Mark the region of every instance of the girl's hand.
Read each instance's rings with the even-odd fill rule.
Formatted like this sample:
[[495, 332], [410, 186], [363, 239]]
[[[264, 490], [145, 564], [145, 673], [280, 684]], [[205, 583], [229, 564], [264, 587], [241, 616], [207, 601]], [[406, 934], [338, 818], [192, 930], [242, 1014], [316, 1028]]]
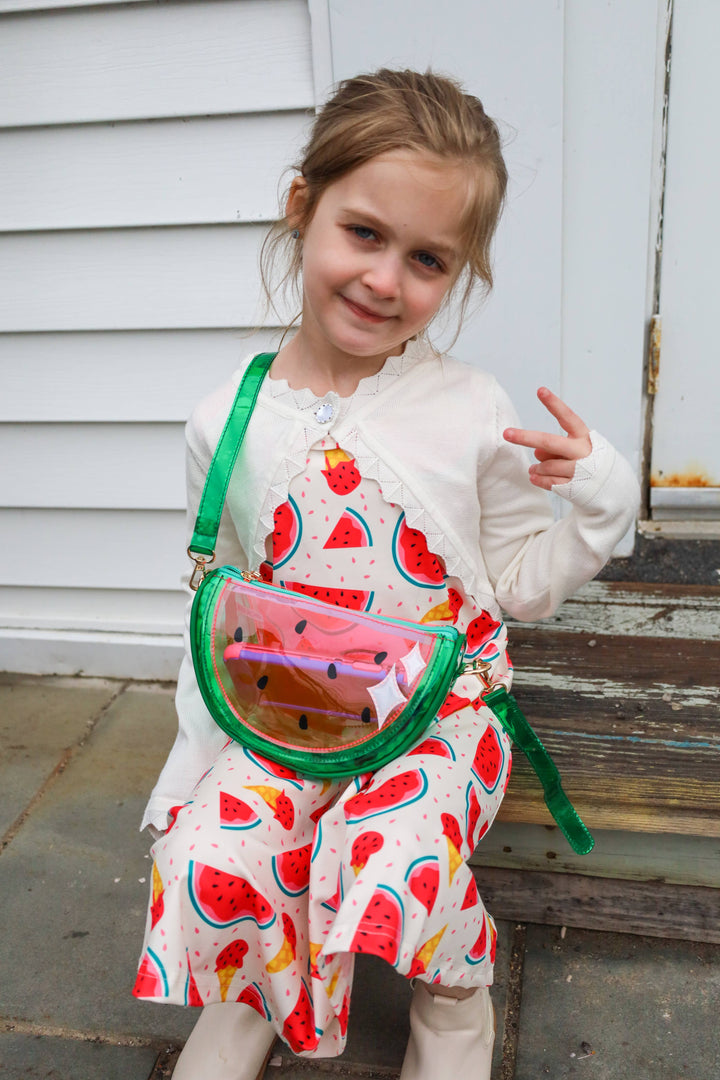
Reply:
[[592, 449], [588, 426], [556, 395], [544, 386], [538, 390], [538, 398], [559, 423], [567, 435], [559, 435], [523, 429], [509, 428], [502, 433], [506, 441], [533, 449], [538, 463], [529, 468], [529, 479], [534, 485], [549, 490], [556, 484], [565, 484], [573, 477], [576, 461], [588, 456]]

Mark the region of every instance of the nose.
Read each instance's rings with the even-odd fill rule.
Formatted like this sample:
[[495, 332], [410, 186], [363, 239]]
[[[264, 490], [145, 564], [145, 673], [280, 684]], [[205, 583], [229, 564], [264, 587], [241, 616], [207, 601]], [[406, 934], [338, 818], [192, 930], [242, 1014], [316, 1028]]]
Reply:
[[401, 273], [401, 260], [392, 251], [376, 252], [362, 274], [362, 281], [378, 298], [387, 299], [394, 299], [398, 294], [400, 289]]

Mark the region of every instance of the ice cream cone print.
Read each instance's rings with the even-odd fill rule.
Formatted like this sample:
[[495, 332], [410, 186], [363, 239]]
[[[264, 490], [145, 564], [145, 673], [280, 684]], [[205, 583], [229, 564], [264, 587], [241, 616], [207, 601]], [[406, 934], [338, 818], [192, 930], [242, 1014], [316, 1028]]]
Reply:
[[273, 811], [275, 817], [286, 830], [291, 829], [294, 821], [294, 805], [283, 790], [267, 785], [260, 785], [256, 786], [246, 785], [246, 790], [256, 792]]
[[273, 959], [266, 964], [266, 969], [269, 974], [274, 974], [284, 970], [294, 961], [296, 954], [297, 937], [295, 928], [291, 918], [286, 913], [282, 913], [282, 917], [284, 936], [283, 944], [278, 952]]
[[448, 847], [449, 869], [449, 883], [452, 883], [455, 873], [463, 861], [459, 851], [450, 837], [446, 837], [447, 847]]
[[276, 810], [279, 798], [282, 793], [282, 790], [266, 785], [253, 786], [247, 785], [246, 789], [257, 793], [270, 808], [274, 811]]
[[425, 942], [414, 956], [412, 965], [409, 975], [413, 977], [422, 974], [426, 973], [431, 960], [447, 928], [447, 923], [432, 937]]
[[422, 623], [428, 623], [437, 622], [453, 618], [453, 611], [447, 599], [429, 610], [423, 615], [420, 621]]
[[339, 971], [336, 971], [332, 977], [331, 981], [326, 987], [326, 992], [329, 999], [332, 999], [338, 981], [339, 975]]
[[446, 837], [449, 861], [449, 883], [452, 884], [455, 873], [463, 860], [460, 851], [463, 842], [458, 820], [452, 815], [448, 813], [442, 813], [441, 818], [443, 829], [443, 833]]
[[353, 458], [340, 448], [325, 450], [325, 459], [327, 467], [331, 469], [335, 467], [338, 463], [351, 461]]
[[164, 889], [162, 880], [156, 864], [153, 864], [152, 879], [151, 925], [153, 929], [162, 916], [164, 911]]
[[225, 1002], [231, 984], [236, 972], [243, 964], [244, 959], [249, 947], [247, 942], [242, 939], [238, 939], [229, 943], [217, 956], [215, 969], [220, 985], [221, 1000]]
[[322, 943], [309, 942], [309, 969], [311, 976], [316, 978], [319, 977], [319, 972], [317, 964], [317, 959], [322, 947]]
[[220, 986], [221, 999], [222, 1003], [226, 1001], [229, 988], [232, 981], [237, 970], [235, 967], [229, 966], [229, 967], [222, 969], [217, 973]]

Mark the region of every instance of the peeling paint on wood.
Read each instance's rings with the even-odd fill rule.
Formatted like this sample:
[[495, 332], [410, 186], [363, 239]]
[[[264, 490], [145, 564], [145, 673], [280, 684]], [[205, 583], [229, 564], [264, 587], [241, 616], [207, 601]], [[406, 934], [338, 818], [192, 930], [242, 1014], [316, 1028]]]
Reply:
[[[560, 770], [568, 794], [589, 827], [720, 837], [720, 643], [715, 640], [693, 641], [657, 636], [636, 637], [561, 630], [554, 624], [546, 629], [513, 626], [511, 652], [516, 669], [515, 694]], [[500, 811], [499, 820], [551, 825], [537, 778], [521, 754], [517, 752], [508, 795]]]
[[579, 856], [572, 851], [557, 827], [496, 821], [479, 845], [470, 861], [472, 866], [559, 873], [573, 873], [591, 876], [720, 888], [720, 839], [672, 834], [654, 835], [649, 843], [648, 835], [620, 830], [594, 830], [595, 847], [590, 856]]
[[508, 620], [511, 631], [511, 644], [520, 628], [549, 628], [577, 633], [654, 637], [711, 641], [720, 641], [720, 588], [707, 586], [673, 585], [595, 581], [585, 586], [561, 606], [552, 618], [535, 623], [518, 623]]
[[475, 867], [474, 872], [480, 893], [489, 908], [508, 920], [682, 939], [695, 941], [720, 942], [720, 901], [717, 889], [692, 886], [667, 885], [657, 882], [632, 882], [570, 874], [557, 874]]

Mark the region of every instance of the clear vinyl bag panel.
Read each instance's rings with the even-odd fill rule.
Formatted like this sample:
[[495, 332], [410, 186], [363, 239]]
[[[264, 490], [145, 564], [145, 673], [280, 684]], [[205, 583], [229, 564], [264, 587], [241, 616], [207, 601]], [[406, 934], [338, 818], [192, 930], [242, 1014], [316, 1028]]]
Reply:
[[254, 580], [226, 566], [208, 575], [195, 598], [191, 630], [194, 661], [200, 689], [213, 716], [228, 734], [278, 760], [317, 775], [349, 775], [379, 766], [409, 745], [433, 719], [458, 673], [465, 638], [453, 626], [425, 627], [409, 622], [384, 619], [325, 602], [299, 591], [287, 590]]

